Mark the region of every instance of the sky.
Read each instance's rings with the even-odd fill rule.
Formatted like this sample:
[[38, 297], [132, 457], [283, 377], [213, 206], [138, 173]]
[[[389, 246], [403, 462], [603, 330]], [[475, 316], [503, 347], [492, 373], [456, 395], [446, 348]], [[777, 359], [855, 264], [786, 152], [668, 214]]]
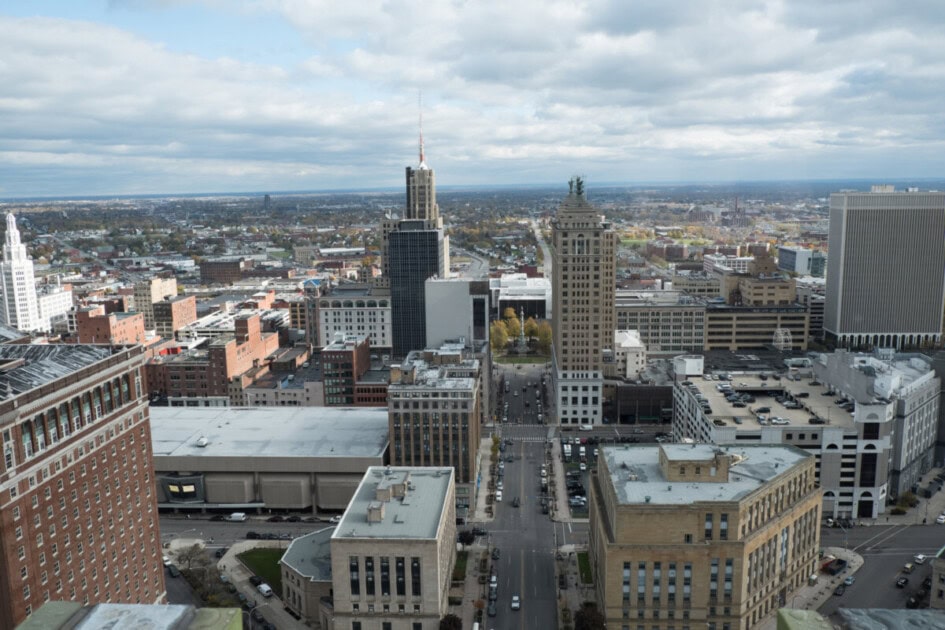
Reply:
[[440, 186], [562, 184], [578, 173], [589, 183], [680, 182], [858, 178], [882, 180], [941, 177], [945, 163], [945, 111], [941, 96], [945, 73], [945, 3], [940, 0], [671, 0], [358, 0], [3, 0], [0, 13], [0, 197], [296, 191], [403, 187], [405, 166], [417, 166], [421, 110], [425, 157]]

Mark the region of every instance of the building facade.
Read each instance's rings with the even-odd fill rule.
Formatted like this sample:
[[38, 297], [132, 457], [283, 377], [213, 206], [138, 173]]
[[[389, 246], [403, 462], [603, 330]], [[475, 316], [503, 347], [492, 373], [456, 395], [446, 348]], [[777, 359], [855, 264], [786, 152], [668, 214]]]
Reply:
[[438, 347], [450, 340], [464, 339], [475, 345], [489, 342], [490, 298], [487, 281], [467, 278], [431, 278], [425, 282], [425, 296], [426, 348]]
[[165, 593], [157, 509], [153, 486], [153, 466], [147, 398], [140, 374], [144, 352], [141, 347], [62, 345], [0, 345], [0, 361], [5, 367], [0, 379], [0, 426], [4, 453], [0, 474], [0, 627], [13, 628], [49, 599], [64, 599], [85, 603], [164, 603]]
[[610, 225], [585, 198], [583, 179], [576, 178], [570, 182], [571, 190], [552, 221], [554, 265], [553, 311], [556, 323], [553, 329], [553, 351], [552, 364], [558, 421], [561, 425], [600, 424], [602, 418], [604, 363], [614, 361], [613, 350], [615, 319], [616, 234]]
[[0, 298], [2, 298], [2, 307], [0, 315], [3, 319], [1, 323], [25, 332], [42, 329], [37, 299], [33, 262], [28, 255], [26, 247], [21, 241], [15, 218], [11, 212], [6, 217], [6, 229], [3, 250], [3, 260], [0, 264]]
[[856, 348], [888, 347], [903, 348], [940, 346], [942, 338], [942, 323], [945, 310], [945, 266], [930, 262], [945, 260], [945, 196], [943, 192], [896, 191], [891, 187], [874, 187], [872, 193], [848, 192], [832, 194], [830, 198], [829, 265], [827, 271], [827, 284], [824, 326], [827, 336], [841, 347]]
[[818, 482], [824, 491], [823, 511], [826, 516], [873, 519], [884, 514], [893, 500], [910, 489], [933, 466], [939, 409], [940, 380], [931, 368], [931, 360], [920, 355], [869, 356], [842, 352], [817, 356], [808, 368], [787, 368], [780, 374], [744, 371], [730, 374], [731, 381], [724, 384], [693, 375], [674, 384], [673, 433], [674, 440], [690, 439], [700, 443], [729, 444], [792, 444], [809, 452], [816, 458]]
[[706, 332], [705, 328], [706, 302], [678, 291], [616, 291], [615, 300], [616, 326], [621, 330], [636, 330], [650, 354], [676, 354], [688, 352], [702, 352], [705, 348]]
[[814, 469], [814, 458], [796, 447], [779, 445], [723, 446], [678, 444], [657, 446], [601, 447], [597, 471], [591, 477], [589, 551], [599, 610], [606, 616], [608, 627], [641, 627], [662, 630], [687, 627], [714, 630], [745, 630], [758, 626], [788, 602], [817, 570], [821, 499]]
[[355, 385], [371, 367], [369, 339], [363, 335], [339, 335], [334, 341], [322, 349], [321, 357], [324, 388], [324, 406], [353, 406], [355, 402]]
[[517, 317], [522, 311], [526, 319], [533, 318], [537, 320], [550, 319], [552, 311], [552, 286], [547, 278], [530, 278], [524, 273], [504, 274], [498, 278], [490, 278], [489, 286], [493, 307], [491, 314], [491, 319], [500, 319], [507, 308], [513, 308]]
[[453, 468], [370, 467], [331, 538], [332, 605], [323, 618], [331, 630], [349, 630], [360, 627], [364, 630], [438, 630], [441, 618], [448, 612], [448, 595], [456, 552], [456, 535]]
[[448, 269], [447, 248], [448, 241], [440, 220], [436, 226], [427, 221], [415, 220], [402, 220], [388, 236], [389, 276], [391, 299], [392, 331], [392, 353], [395, 358], [404, 357], [411, 351], [424, 349], [426, 342], [426, 312], [425, 282], [430, 278], [445, 277]]
[[100, 305], [81, 308], [75, 312], [76, 322], [77, 342], [81, 344], [132, 344], [145, 342], [145, 324], [144, 315], [140, 313], [133, 313], [115, 312], [106, 314], [104, 307]]
[[315, 344], [319, 347], [327, 346], [339, 334], [367, 335], [374, 352], [380, 355], [390, 355], [392, 347], [392, 322], [390, 290], [363, 284], [344, 284], [327, 291], [319, 297], [313, 300], [316, 308], [317, 340]]
[[463, 347], [445, 347], [437, 350], [428, 350], [411, 353], [402, 363], [392, 366], [388, 398], [392, 464], [408, 466], [453, 466], [457, 483], [463, 488], [457, 491], [457, 500], [463, 505], [470, 505], [472, 487], [478, 475], [478, 455], [482, 417], [481, 398], [482, 376], [479, 360], [467, 357]]
[[178, 294], [176, 278], [155, 277], [135, 283], [133, 288], [134, 310], [144, 314], [146, 330], [154, 330], [156, 326], [154, 316], [153, 304], [161, 302], [170, 297], [176, 297]]
[[162, 337], [173, 340], [177, 331], [197, 321], [196, 297], [192, 295], [186, 296], [175, 296], [151, 304], [152, 325], [148, 327], [147, 320], [145, 324], [147, 329], [153, 330]]

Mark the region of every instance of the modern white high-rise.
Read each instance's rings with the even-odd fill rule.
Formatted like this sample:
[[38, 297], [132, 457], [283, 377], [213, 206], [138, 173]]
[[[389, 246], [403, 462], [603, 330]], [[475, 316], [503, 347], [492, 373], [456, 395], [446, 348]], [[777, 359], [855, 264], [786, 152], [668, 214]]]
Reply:
[[3, 261], [0, 265], [0, 274], [2, 278], [0, 285], [0, 292], [2, 299], [2, 311], [0, 315], [3, 319], [2, 323], [22, 331], [28, 332], [42, 328], [39, 318], [33, 262], [27, 254], [26, 246], [22, 244], [14, 215], [9, 212], [6, 217], [6, 231], [3, 249]]
[[877, 347], [919, 347], [936, 346], [941, 343], [943, 311], [945, 303], [945, 192], [896, 191], [890, 186], [878, 186], [870, 192], [844, 192], [832, 194], [830, 198], [829, 261], [827, 276], [824, 328], [827, 337], [842, 347], [856, 348]]
[[614, 368], [616, 234], [608, 221], [585, 199], [582, 178], [572, 179], [570, 193], [562, 203], [553, 222], [553, 310], [555, 321], [553, 328], [553, 369], [556, 397], [555, 407], [560, 425], [599, 424], [602, 420], [603, 386], [605, 367]]

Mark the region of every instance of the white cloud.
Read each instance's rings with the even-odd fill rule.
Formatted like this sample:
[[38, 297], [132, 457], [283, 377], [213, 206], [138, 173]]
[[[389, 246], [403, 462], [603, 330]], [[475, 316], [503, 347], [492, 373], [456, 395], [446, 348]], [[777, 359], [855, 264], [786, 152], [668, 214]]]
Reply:
[[[506, 183], [555, 180], [577, 169], [598, 180], [632, 176], [652, 178], [716, 178], [720, 173], [771, 178], [809, 171], [821, 176], [850, 175], [927, 176], [941, 172], [940, 148], [945, 130], [937, 88], [945, 77], [945, 41], [940, 37], [945, 11], [934, 2], [899, 3], [877, 0], [867, 12], [859, 2], [690, 0], [684, 1], [476, 2], [247, 0], [238, 3], [204, 0], [202, 9], [254, 19], [280, 16], [300, 32], [309, 49], [297, 62], [267, 63], [181, 52], [109, 23], [61, 19], [0, 17], [0, 147], [0, 169], [13, 173], [7, 194], [43, 194], [32, 187], [89, 193], [82, 181], [112, 185], [108, 192], [140, 188], [135, 179], [173, 191], [399, 185], [403, 165], [414, 161], [418, 89], [424, 92], [426, 151], [441, 184]], [[112, 8], [133, 11], [146, 7], [187, 7], [185, 0], [112, 0]], [[100, 169], [115, 169], [111, 180]]]

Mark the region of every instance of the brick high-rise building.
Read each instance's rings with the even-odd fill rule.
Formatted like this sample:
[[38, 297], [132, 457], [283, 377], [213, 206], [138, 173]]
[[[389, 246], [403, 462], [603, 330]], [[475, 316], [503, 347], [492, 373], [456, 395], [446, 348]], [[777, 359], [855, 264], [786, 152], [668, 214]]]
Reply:
[[145, 354], [140, 346], [64, 345], [0, 345], [0, 433], [3, 452], [0, 477], [0, 628], [13, 628], [50, 598], [92, 604], [103, 602], [164, 603], [165, 593], [152, 460], [147, 398], [139, 375]]
[[198, 320], [195, 296], [176, 296], [152, 304], [152, 314], [153, 328], [159, 336], [169, 339], [173, 339], [177, 331]]
[[571, 191], [561, 205], [553, 222], [554, 283], [553, 292], [553, 373], [555, 381], [556, 409], [560, 424], [599, 424], [602, 419], [602, 400], [605, 363], [613, 368], [613, 350], [615, 323], [616, 234], [612, 227], [586, 199], [582, 179], [576, 178], [570, 182]]

